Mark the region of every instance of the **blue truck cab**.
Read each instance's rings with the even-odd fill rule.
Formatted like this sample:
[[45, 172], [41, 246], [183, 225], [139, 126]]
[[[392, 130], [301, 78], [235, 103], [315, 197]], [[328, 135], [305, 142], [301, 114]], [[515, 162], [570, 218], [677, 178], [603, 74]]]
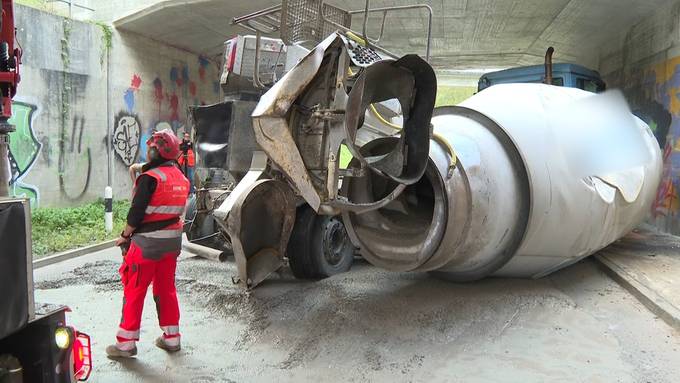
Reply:
[[[607, 87], [598, 72], [576, 64], [566, 63], [557, 63], [552, 66], [553, 77], [552, 84], [558, 86], [562, 86], [582, 89], [590, 92], [597, 93], [604, 91]], [[478, 92], [493, 85], [511, 83], [540, 83], [544, 82], [545, 76], [545, 65], [534, 65], [514, 68], [488, 73], [480, 77], [478, 84]]]

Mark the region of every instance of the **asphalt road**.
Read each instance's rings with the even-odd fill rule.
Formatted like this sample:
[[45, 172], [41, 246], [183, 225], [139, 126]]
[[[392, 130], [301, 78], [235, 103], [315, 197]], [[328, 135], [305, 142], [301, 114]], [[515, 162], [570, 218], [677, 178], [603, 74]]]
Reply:
[[286, 270], [248, 294], [229, 282], [235, 268], [232, 262], [222, 264], [183, 255], [178, 267], [177, 280], [182, 316], [183, 351], [171, 356], [153, 346], [153, 340], [159, 333], [151, 293], [147, 298], [138, 358], [123, 362], [106, 359], [104, 348], [113, 341], [120, 314], [122, 290], [116, 271], [121, 258], [115, 248], [35, 270], [36, 296], [38, 301], [67, 304], [73, 309], [68, 322], [93, 336], [94, 368], [91, 382], [317, 382], [321, 381], [380, 382], [677, 382], [680, 376], [680, 334], [654, 316], [588, 259], [541, 280], [489, 279], [469, 284], [454, 284], [434, 279], [425, 274], [385, 272], [359, 261], [349, 273], [320, 281], [297, 281]]

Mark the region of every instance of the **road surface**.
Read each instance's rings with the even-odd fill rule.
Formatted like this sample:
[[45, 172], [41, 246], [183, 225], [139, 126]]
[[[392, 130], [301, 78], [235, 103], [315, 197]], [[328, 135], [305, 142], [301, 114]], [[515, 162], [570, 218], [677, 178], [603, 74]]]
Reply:
[[593, 261], [586, 260], [541, 280], [489, 279], [469, 284], [454, 284], [434, 279], [425, 274], [395, 273], [383, 271], [359, 261], [349, 273], [320, 281], [297, 281], [285, 270], [248, 294], [229, 282], [236, 269], [233, 263], [217, 263], [184, 255], [178, 265], [177, 280], [182, 316], [183, 351], [170, 356], [152, 345], [159, 333], [151, 293], [147, 296], [138, 358], [122, 362], [107, 359], [103, 349], [113, 341], [121, 309], [122, 289], [116, 272], [121, 258], [117, 249], [111, 249], [35, 270], [36, 298], [40, 301], [67, 304], [73, 309], [69, 321], [93, 336], [94, 362], [93, 382], [306, 382], [332, 381], [367, 382], [677, 382], [680, 376], [680, 335], [599, 270]]

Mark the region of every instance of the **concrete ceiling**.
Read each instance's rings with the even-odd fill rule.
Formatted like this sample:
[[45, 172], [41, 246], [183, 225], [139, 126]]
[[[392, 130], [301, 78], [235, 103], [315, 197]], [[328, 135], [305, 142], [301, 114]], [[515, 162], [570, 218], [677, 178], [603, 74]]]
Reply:
[[[405, 0], [372, 0], [371, 7], [412, 4], [422, 2], [431, 5], [434, 11], [432, 51], [432, 63], [438, 69], [495, 68], [540, 63], [547, 47], [551, 45], [556, 49], [555, 60], [581, 63], [596, 68], [599, 61], [599, 51], [607, 44], [619, 44], [631, 26], [674, 0]], [[214, 57], [220, 55], [223, 41], [239, 33], [249, 33], [240, 27], [231, 25], [231, 18], [281, 3], [275, 0], [166, 0], [115, 20], [114, 27], [143, 35], [168, 44]], [[383, 47], [397, 53], [418, 53], [424, 55], [427, 27], [427, 19], [423, 10], [413, 10], [388, 14]], [[329, 4], [352, 10], [364, 8], [364, 0], [327, 0]], [[369, 35], [378, 36], [381, 20], [377, 15], [370, 19]], [[362, 15], [354, 15], [352, 28], [361, 29]]]

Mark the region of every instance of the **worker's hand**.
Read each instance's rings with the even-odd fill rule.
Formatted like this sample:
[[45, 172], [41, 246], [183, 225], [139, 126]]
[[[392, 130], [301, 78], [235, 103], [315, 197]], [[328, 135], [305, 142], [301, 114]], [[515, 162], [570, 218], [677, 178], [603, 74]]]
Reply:
[[125, 238], [121, 236], [116, 240], [115, 245], [115, 246], [120, 247], [128, 243], [130, 240], [129, 238]]
[[137, 174], [142, 172], [142, 168], [144, 164], [145, 163], [133, 163], [129, 168], [129, 174], [133, 182], [136, 180]]

